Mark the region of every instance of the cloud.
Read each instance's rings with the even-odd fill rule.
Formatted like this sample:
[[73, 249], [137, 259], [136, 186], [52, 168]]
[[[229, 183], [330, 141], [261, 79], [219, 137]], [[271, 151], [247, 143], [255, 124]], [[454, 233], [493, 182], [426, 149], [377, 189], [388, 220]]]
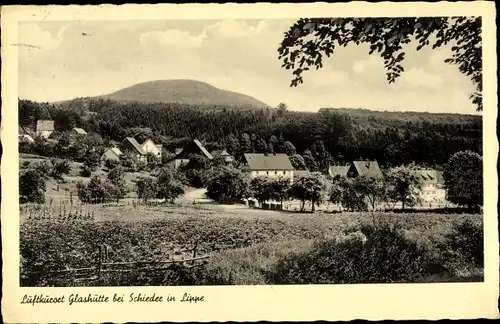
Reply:
[[148, 46], [149, 45], [156, 45], [168, 47], [194, 48], [201, 46], [202, 36], [192, 36], [190, 33], [182, 31], [169, 29], [170, 30], [149, 32], [140, 35], [139, 42], [142, 45]]
[[57, 37], [53, 37], [51, 33], [42, 29], [38, 24], [34, 23], [20, 23], [18, 30], [18, 43], [28, 45], [34, 47], [26, 47], [29, 48], [37, 48], [40, 50], [51, 50], [57, 48], [62, 41], [62, 35], [65, 29], [66, 28], [62, 28], [57, 35]]
[[[469, 80], [454, 67], [442, 62], [449, 54], [446, 48], [424, 52], [408, 52], [408, 61], [403, 62], [406, 70], [395, 84], [388, 85], [382, 59], [377, 55], [368, 55], [368, 48], [363, 45], [338, 48], [330, 58], [324, 58], [324, 67], [318, 70], [312, 69], [304, 74], [304, 84], [292, 88], [289, 83], [293, 77], [292, 72], [282, 68], [276, 51], [285, 33], [294, 20], [202, 20], [191, 22], [184, 20], [160, 22], [103, 22], [99, 21], [27, 24], [20, 25], [20, 40], [40, 46], [45, 50], [20, 50], [19, 58], [20, 96], [34, 100], [53, 101], [108, 93], [139, 82], [162, 79], [193, 79], [203, 81], [223, 89], [245, 93], [274, 106], [282, 100], [292, 109], [314, 111], [321, 107], [357, 107], [379, 109], [454, 111], [475, 111], [467, 97], [472, 90]], [[84, 37], [81, 32], [91, 33], [95, 36]]]

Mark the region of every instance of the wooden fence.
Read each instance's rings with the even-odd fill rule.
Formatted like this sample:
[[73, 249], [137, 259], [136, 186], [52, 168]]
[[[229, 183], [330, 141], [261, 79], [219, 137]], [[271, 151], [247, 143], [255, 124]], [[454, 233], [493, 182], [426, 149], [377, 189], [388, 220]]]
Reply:
[[192, 257], [179, 260], [175, 260], [171, 259], [159, 261], [141, 261], [119, 262], [109, 262], [108, 256], [109, 250], [109, 246], [102, 244], [97, 248], [97, 252], [95, 265], [90, 267], [54, 270], [44, 272], [44, 274], [52, 276], [63, 275], [71, 275], [75, 281], [80, 281], [97, 280], [101, 278], [104, 273], [113, 273], [138, 272], [169, 271], [174, 264], [182, 266], [186, 269], [190, 269], [206, 265], [210, 257], [209, 255], [197, 256], [197, 248], [198, 244], [196, 243], [194, 248], [181, 251], [182, 252], [192, 252]]

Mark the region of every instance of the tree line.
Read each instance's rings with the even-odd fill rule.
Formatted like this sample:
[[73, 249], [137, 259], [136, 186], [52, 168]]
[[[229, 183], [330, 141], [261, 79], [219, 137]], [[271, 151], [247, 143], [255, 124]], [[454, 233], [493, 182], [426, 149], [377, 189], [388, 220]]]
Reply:
[[438, 167], [444, 164], [455, 152], [467, 150], [482, 154], [482, 121], [480, 116], [399, 112], [372, 112], [360, 109], [322, 109], [315, 113], [296, 112], [285, 109], [239, 109], [222, 106], [197, 106], [178, 104], [123, 102], [100, 99], [77, 99], [60, 105], [19, 100], [19, 121], [21, 125], [34, 128], [37, 119], [54, 119], [56, 134], [80, 126], [89, 132], [97, 134], [105, 143], [111, 140], [120, 141], [127, 136], [134, 136], [140, 141], [148, 137], [161, 144], [170, 152], [192, 138], [199, 138], [209, 150], [225, 148], [237, 157], [246, 152], [286, 153], [293, 157], [294, 166], [301, 168], [306, 167], [312, 171], [325, 171], [326, 166], [361, 159], [377, 160], [382, 166], [395, 166], [414, 162], [418, 164]]

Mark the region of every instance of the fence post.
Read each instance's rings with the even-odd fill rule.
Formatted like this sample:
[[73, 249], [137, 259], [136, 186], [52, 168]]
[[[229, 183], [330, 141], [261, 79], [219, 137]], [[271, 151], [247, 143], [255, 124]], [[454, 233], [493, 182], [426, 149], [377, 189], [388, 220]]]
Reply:
[[195, 243], [195, 245], [193, 249], [193, 259], [191, 263], [193, 266], [195, 262], [194, 258], [196, 257], [198, 242], [197, 240]]
[[98, 252], [97, 266], [98, 276], [99, 280], [101, 277], [102, 264], [103, 258], [103, 245], [99, 245]]

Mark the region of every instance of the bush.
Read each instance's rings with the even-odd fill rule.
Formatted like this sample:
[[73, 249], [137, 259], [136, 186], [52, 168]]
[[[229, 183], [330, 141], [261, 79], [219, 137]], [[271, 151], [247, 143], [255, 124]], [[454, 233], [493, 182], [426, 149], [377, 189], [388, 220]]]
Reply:
[[213, 174], [208, 182], [206, 194], [208, 198], [212, 199], [220, 203], [233, 203], [249, 194], [249, 182], [246, 176], [240, 170], [233, 167], [222, 167]]
[[61, 179], [63, 174], [69, 174], [69, 173], [71, 169], [70, 162], [67, 160], [54, 160], [52, 163], [53, 167], [51, 173], [51, 174], [54, 178], [55, 179]]
[[85, 166], [83, 166], [80, 171], [80, 176], [85, 177], [90, 177], [92, 173], [91, 169]]
[[454, 267], [456, 267], [460, 264], [465, 264], [472, 263], [472, 265], [478, 268], [483, 268], [484, 264], [484, 244], [483, 229], [482, 225], [474, 222], [469, 219], [466, 219], [462, 222], [453, 224], [452, 232], [446, 235], [446, 242], [444, 247], [445, 251], [446, 259], [451, 261], [455, 264]]
[[290, 255], [283, 258], [278, 262], [274, 269], [269, 272], [268, 281], [277, 284], [330, 284], [412, 282], [418, 281], [430, 274], [447, 272], [444, 268], [438, 265], [439, 261], [433, 255], [413, 241], [405, 237], [404, 232], [400, 229], [389, 224], [367, 224], [361, 226], [361, 230], [334, 238], [318, 241], [310, 251]]
[[104, 163], [104, 166], [110, 170], [120, 165], [120, 161], [112, 159], [106, 159]]
[[29, 168], [29, 167], [31, 163], [30, 161], [23, 161], [21, 165], [21, 168]]
[[42, 203], [45, 201], [45, 195], [46, 185], [45, 180], [40, 173], [34, 170], [30, 170], [20, 175], [19, 180], [19, 191], [20, 199], [21, 203], [29, 202]]

